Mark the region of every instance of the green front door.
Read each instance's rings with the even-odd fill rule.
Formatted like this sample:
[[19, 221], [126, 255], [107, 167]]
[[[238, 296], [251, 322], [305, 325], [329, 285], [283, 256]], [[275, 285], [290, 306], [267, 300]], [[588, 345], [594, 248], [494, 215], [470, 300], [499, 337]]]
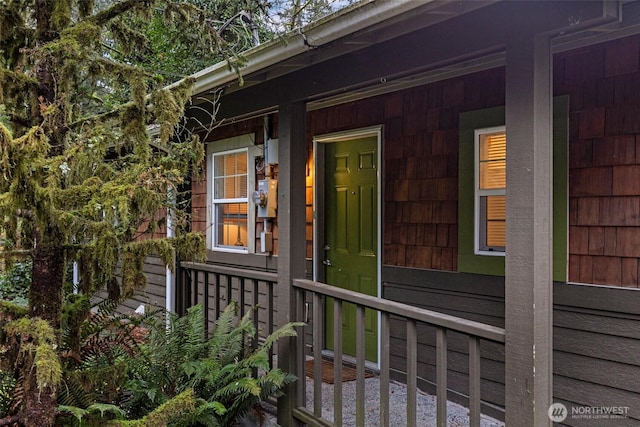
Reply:
[[[378, 242], [377, 137], [372, 136], [326, 144], [325, 154], [326, 170], [325, 195], [325, 235], [324, 258], [325, 277], [328, 284], [374, 296], [378, 296], [377, 263]], [[356, 310], [353, 304], [343, 303], [343, 353], [356, 356]], [[365, 316], [366, 359], [372, 361], [377, 361], [377, 314], [367, 309]], [[333, 299], [327, 302], [327, 332], [326, 341], [328, 349], [333, 349]]]

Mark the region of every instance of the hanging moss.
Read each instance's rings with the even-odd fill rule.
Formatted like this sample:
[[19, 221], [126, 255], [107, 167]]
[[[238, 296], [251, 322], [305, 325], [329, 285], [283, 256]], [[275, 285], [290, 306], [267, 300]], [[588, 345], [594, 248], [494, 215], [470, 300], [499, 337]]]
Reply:
[[[186, 213], [176, 211], [174, 224], [178, 238], [142, 241], [166, 226], [165, 212], [176, 207], [167, 194], [176, 194], [185, 179], [204, 157], [203, 144], [187, 133], [178, 133], [193, 89], [194, 79], [186, 79], [170, 89], [153, 94], [158, 81], [152, 73], [118, 60], [122, 52], [133, 52], [143, 47], [137, 43], [140, 34], [128, 25], [132, 16], [154, 13], [154, 0], [102, 3], [96, 14], [93, 0], [35, 2], [32, 7], [15, 10], [12, 3], [0, 13], [0, 225], [4, 247], [14, 251], [31, 249], [33, 242], [46, 244], [52, 259], [77, 261], [80, 271], [80, 291], [88, 295], [99, 287], [109, 287], [110, 296], [118, 300], [143, 288], [146, 282], [143, 270], [145, 258], [153, 253], [172, 266], [177, 253], [184, 260], [204, 255], [204, 236], [183, 233], [188, 227]], [[20, 367], [23, 377], [34, 375], [38, 388], [55, 387], [61, 376], [57, 353], [59, 336], [42, 319], [29, 319], [26, 310], [0, 302], [0, 318], [5, 339], [10, 336], [16, 345], [1, 363]], [[50, 288], [52, 283], [63, 283], [64, 277], [49, 277], [31, 285], [40, 300], [32, 303], [44, 312], [50, 307], [52, 319], [60, 319], [77, 330], [88, 310], [88, 296], [66, 296], [63, 315], [57, 297], [63, 293]], [[150, 143], [149, 124], [159, 124], [163, 150]], [[193, 19], [196, 10], [174, 8], [169, 14], [172, 19]], [[77, 347], [79, 338], [76, 333], [67, 337], [73, 348]], [[3, 252], [0, 256], [10, 261], [12, 254]], [[63, 276], [67, 269], [61, 267], [56, 275]], [[105, 39], [114, 50], [105, 51]], [[48, 263], [44, 262], [33, 264], [36, 269]], [[37, 22], [40, 15], [48, 18]]]
[[66, 326], [67, 336], [66, 340], [69, 348], [73, 351], [78, 351], [80, 344], [80, 330], [81, 326], [86, 319], [90, 310], [91, 304], [89, 296], [80, 294], [75, 294], [71, 293], [67, 298], [63, 307], [62, 324]]
[[115, 427], [163, 427], [169, 425], [170, 421], [178, 418], [186, 414], [195, 410], [196, 404], [196, 398], [193, 389], [188, 389], [166, 402], [144, 417], [140, 420], [126, 421], [117, 420], [109, 422], [107, 425]]
[[9, 301], [0, 300], [0, 321], [6, 321], [24, 317], [28, 314], [28, 309], [25, 307], [8, 302]]
[[167, 144], [174, 133], [175, 128], [184, 114], [184, 108], [191, 96], [195, 82], [193, 78], [188, 78], [181, 81], [180, 83], [169, 89], [163, 89], [156, 92], [152, 99], [153, 109], [157, 117], [157, 121], [160, 126], [160, 131], [159, 136], [161, 145]]
[[62, 368], [55, 349], [57, 346], [57, 338], [53, 329], [49, 323], [39, 318], [23, 318], [9, 322], [5, 325], [4, 329], [7, 334], [20, 337], [20, 352], [28, 354], [27, 360], [32, 360], [33, 368], [35, 370], [36, 384], [41, 391], [46, 388], [55, 389], [62, 378]]

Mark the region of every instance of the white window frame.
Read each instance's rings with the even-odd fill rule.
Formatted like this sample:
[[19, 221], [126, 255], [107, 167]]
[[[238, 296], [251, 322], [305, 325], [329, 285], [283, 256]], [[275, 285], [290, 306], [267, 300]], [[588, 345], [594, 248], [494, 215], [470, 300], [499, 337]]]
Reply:
[[[207, 224], [206, 235], [207, 249], [214, 251], [244, 254], [249, 253], [255, 253], [255, 207], [249, 198], [254, 191], [256, 183], [255, 164], [255, 158], [261, 156], [261, 149], [254, 144], [255, 138], [253, 133], [209, 142], [207, 148]], [[219, 199], [216, 203], [247, 203], [247, 232], [248, 240], [247, 245], [236, 249], [229, 246], [221, 247], [215, 245], [217, 240], [215, 218], [214, 193], [214, 156], [242, 152], [247, 152], [247, 197], [240, 199]]]
[[482, 228], [486, 228], [486, 223], [481, 225], [482, 217], [480, 206], [482, 197], [491, 196], [504, 196], [506, 199], [506, 186], [501, 189], [480, 189], [480, 138], [484, 135], [494, 133], [506, 132], [506, 126], [500, 126], [477, 129], [474, 132], [474, 210], [474, 252], [476, 255], [497, 256], [505, 256], [505, 250], [488, 250], [481, 247], [481, 232]]

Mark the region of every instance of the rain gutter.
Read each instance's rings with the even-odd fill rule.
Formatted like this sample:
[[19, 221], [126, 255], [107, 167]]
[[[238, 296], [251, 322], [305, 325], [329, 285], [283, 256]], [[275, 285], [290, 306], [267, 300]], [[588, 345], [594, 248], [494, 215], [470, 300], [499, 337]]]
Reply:
[[[443, 4], [447, 2], [431, 0], [370, 0], [369, 2], [352, 6], [337, 12], [300, 29], [291, 31], [281, 38], [272, 40], [246, 51], [242, 55], [246, 61], [241, 70], [242, 74], [247, 75], [264, 69], [303, 53], [311, 49], [316, 48], [413, 10], [417, 8], [421, 8], [430, 3]], [[224, 61], [195, 73], [190, 77], [196, 80], [194, 90], [195, 94], [202, 93], [226, 84], [232, 83], [238, 79], [238, 73], [230, 67], [228, 62]], [[168, 86], [169, 88], [181, 83], [177, 82]]]

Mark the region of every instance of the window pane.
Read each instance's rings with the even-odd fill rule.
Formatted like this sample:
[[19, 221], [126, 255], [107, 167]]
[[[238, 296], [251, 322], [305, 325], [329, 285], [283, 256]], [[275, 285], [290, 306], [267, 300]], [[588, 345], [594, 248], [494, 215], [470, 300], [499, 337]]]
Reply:
[[480, 233], [480, 249], [485, 250], [493, 249], [498, 250], [504, 250], [506, 239], [506, 196], [485, 196], [481, 197], [480, 212], [480, 220], [481, 226], [484, 226], [484, 233]]
[[498, 161], [484, 162], [480, 163], [480, 189], [497, 189], [506, 187], [506, 163], [503, 159]]
[[245, 198], [247, 197], [248, 185], [248, 178], [246, 174], [245, 175], [239, 176], [237, 180], [238, 182], [239, 187], [238, 189], [235, 197], [241, 198]]
[[479, 189], [485, 189], [506, 188], [506, 132], [480, 135], [479, 148]]
[[248, 243], [248, 203], [226, 203], [224, 204], [216, 204], [215, 209], [216, 237], [215, 245], [219, 247], [224, 246], [237, 248], [242, 247], [247, 247]]
[[224, 198], [225, 190], [224, 192], [225, 179], [223, 178], [216, 178], [218, 177], [214, 178], [214, 198], [219, 199], [220, 199]]
[[505, 247], [506, 239], [506, 225], [504, 220], [502, 221], [487, 221], [487, 247], [496, 249]]
[[487, 199], [487, 220], [499, 220], [504, 221], [506, 217], [506, 196], [488, 196]]
[[214, 199], [246, 198], [248, 193], [247, 184], [248, 179], [247, 156], [247, 151], [233, 153], [214, 155]]

